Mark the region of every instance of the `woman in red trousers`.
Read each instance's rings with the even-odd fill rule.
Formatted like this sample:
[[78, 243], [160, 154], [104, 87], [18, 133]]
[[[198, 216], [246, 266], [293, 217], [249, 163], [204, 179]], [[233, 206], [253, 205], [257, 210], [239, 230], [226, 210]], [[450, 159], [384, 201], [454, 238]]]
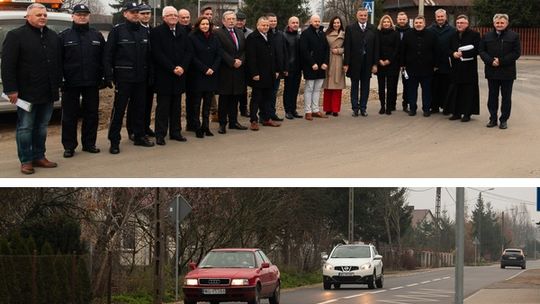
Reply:
[[323, 100], [323, 109], [326, 113], [328, 115], [338, 116], [341, 108], [341, 103], [342, 91], [345, 87], [345, 74], [343, 70], [343, 54], [344, 50], [343, 45], [345, 33], [342, 21], [340, 17], [337, 16], [332, 18], [329, 24], [330, 28], [326, 32], [326, 37], [329, 44], [330, 52], [329, 61], [329, 65], [326, 71], [326, 77], [323, 84], [324, 91]]

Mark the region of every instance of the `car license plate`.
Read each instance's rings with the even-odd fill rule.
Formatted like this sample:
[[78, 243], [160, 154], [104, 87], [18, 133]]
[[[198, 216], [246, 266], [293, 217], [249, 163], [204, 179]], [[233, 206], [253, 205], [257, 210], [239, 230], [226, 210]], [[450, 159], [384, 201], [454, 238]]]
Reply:
[[518, 258], [514, 257], [509, 257], [509, 259], [510, 259], [514, 260]]
[[226, 294], [226, 290], [224, 289], [203, 289], [202, 292], [205, 295], [221, 295]]
[[337, 274], [340, 276], [354, 276], [354, 273], [352, 272], [341, 272]]

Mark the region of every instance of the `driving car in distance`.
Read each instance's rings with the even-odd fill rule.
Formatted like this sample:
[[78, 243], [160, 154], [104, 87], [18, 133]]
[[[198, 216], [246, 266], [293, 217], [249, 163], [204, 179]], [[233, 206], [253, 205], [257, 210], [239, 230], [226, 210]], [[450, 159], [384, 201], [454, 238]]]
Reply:
[[379, 255], [374, 245], [369, 244], [350, 244], [346, 245], [337, 245], [330, 254], [322, 257], [324, 261], [323, 270], [323, 289], [328, 290], [333, 285], [335, 289], [339, 289], [344, 284], [367, 284], [369, 289], [379, 288], [383, 288], [384, 276], [384, 268], [381, 255]]
[[252, 304], [259, 304], [262, 298], [268, 298], [271, 304], [280, 304], [280, 272], [277, 266], [273, 265], [265, 254], [260, 249], [252, 248], [229, 248], [227, 249], [213, 249], [204, 257], [198, 265], [190, 263], [191, 271], [185, 275], [183, 288], [184, 298], [184, 304], [194, 304], [198, 302], [209, 302], [213, 304], [236, 301], [245, 302]]
[[504, 268], [508, 266], [513, 266], [520, 267], [523, 269], [527, 268], [526, 267], [526, 262], [525, 255], [521, 249], [515, 249], [509, 248], [504, 250], [501, 256], [500, 267]]

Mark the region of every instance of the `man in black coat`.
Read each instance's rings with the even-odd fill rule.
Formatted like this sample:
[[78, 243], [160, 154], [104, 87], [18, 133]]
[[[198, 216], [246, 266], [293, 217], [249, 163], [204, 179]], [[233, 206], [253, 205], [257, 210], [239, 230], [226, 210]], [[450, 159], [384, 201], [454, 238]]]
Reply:
[[501, 105], [501, 115], [499, 119], [500, 123], [499, 128], [506, 129], [511, 110], [511, 99], [513, 83], [517, 75], [516, 62], [521, 53], [520, 35], [508, 29], [509, 22], [509, 18], [507, 14], [496, 14], [493, 18], [494, 30], [485, 34], [480, 43], [479, 49], [479, 53], [485, 64], [485, 76], [488, 81], [488, 88], [489, 92], [488, 103], [488, 107], [490, 114], [490, 118], [487, 127], [490, 128], [497, 126], [497, 116], [499, 104], [498, 100], [499, 90], [502, 96]]
[[[99, 86], [103, 84], [103, 52], [105, 45], [105, 40], [100, 32], [89, 26], [90, 14], [89, 6], [82, 4], [78, 4], [73, 9], [73, 28], [67, 29], [59, 34], [62, 56], [62, 66], [65, 83], [63, 88], [62, 105], [62, 142], [64, 149], [64, 157], [68, 158], [72, 157], [78, 144], [77, 139], [77, 128], [79, 113], [82, 117], [82, 150], [91, 153], [99, 153], [100, 149], [96, 148], [96, 141], [99, 118], [98, 112], [99, 104]], [[82, 104], [79, 100], [82, 95]]]
[[8, 96], [10, 103], [15, 104], [21, 99], [31, 104], [31, 108], [24, 109], [19, 106], [17, 110], [18, 119], [16, 133], [18, 156], [21, 163], [21, 173], [26, 174], [34, 174], [34, 167], [52, 168], [58, 165], [45, 157], [45, 145], [47, 134], [47, 127], [53, 111], [53, 102], [59, 100], [59, 89], [62, 77], [60, 61], [59, 39], [56, 33], [47, 27], [47, 10], [42, 4], [34, 3], [27, 7], [26, 24], [8, 32], [4, 41], [2, 50], [1, 71], [4, 93]]
[[285, 37], [283, 32], [277, 28], [278, 23], [277, 16], [273, 13], [268, 13], [267, 17], [269, 21], [269, 25], [270, 29], [268, 33], [273, 45], [275, 50], [276, 60], [276, 68], [278, 73], [281, 75], [275, 80], [272, 94], [271, 107], [271, 111], [270, 116], [272, 120], [277, 121], [283, 121], [283, 118], [278, 117], [276, 113], [276, 109], [277, 91], [278, 93], [281, 78], [287, 76], [288, 72], [288, 58], [287, 41]]
[[251, 116], [250, 120], [251, 124], [250, 129], [254, 131], [259, 130], [257, 113], [260, 111], [264, 126], [280, 127], [279, 123], [273, 121], [270, 117], [270, 107], [271, 97], [274, 81], [278, 76], [275, 59], [275, 51], [271, 42], [268, 37], [269, 25], [267, 17], [260, 17], [257, 22], [257, 30], [250, 34], [246, 40], [246, 64], [248, 81], [248, 85], [252, 87], [252, 97], [250, 105], [250, 110]]
[[405, 33], [401, 46], [400, 57], [402, 69], [404, 69], [409, 78], [408, 83], [409, 116], [415, 116], [417, 109], [418, 86], [421, 85], [422, 89], [422, 104], [423, 114], [426, 118], [430, 116], [431, 94], [431, 83], [435, 66], [436, 38], [433, 33], [425, 29], [425, 20], [423, 16], [417, 16], [414, 21], [414, 30]]
[[168, 129], [170, 139], [184, 142], [186, 139], [181, 133], [181, 124], [180, 120], [181, 112], [181, 95], [185, 90], [185, 74], [191, 59], [191, 54], [186, 32], [178, 22], [178, 12], [174, 7], [170, 6], [163, 7], [163, 23], [152, 30], [150, 37], [151, 38], [153, 65], [155, 70], [154, 87], [157, 93], [157, 101], [155, 125], [156, 143], [159, 145], [165, 145], [165, 139]]
[[221, 44], [222, 52], [222, 58], [220, 66], [218, 95], [219, 93], [218, 115], [220, 126], [219, 133], [226, 134], [226, 125], [229, 124], [229, 129], [246, 130], [248, 128], [238, 123], [238, 104], [243, 95], [246, 91], [245, 68], [245, 51], [246, 41], [241, 30], [236, 28], [236, 14], [232, 11], [226, 11], [223, 15], [222, 20], [223, 26], [214, 31]]
[[[397, 23], [395, 27], [396, 31], [400, 34], [400, 44], [403, 39], [405, 33], [412, 30], [409, 24], [409, 20], [407, 14], [404, 12], [399, 12], [397, 16]], [[408, 112], [408, 79], [406, 79], [402, 72], [401, 79], [403, 88], [402, 99], [402, 108], [404, 112]], [[398, 58], [398, 62], [400, 62], [399, 57]], [[400, 56], [402, 54], [397, 54]]]
[[[377, 31], [373, 25], [368, 23], [368, 11], [364, 8], [360, 8], [356, 14], [358, 22], [353, 23], [346, 28], [344, 44], [344, 69], [347, 75], [351, 80], [351, 99], [353, 116], [358, 116], [359, 109], [362, 116], [367, 116], [367, 102], [369, 95], [371, 73], [377, 73], [377, 65], [379, 58], [379, 45]], [[359, 85], [360, 87], [360, 100], [359, 97]]]
[[109, 129], [108, 138], [111, 144], [109, 151], [112, 155], [120, 153], [119, 145], [121, 138], [120, 133], [126, 108], [129, 103], [133, 110], [133, 122], [134, 144], [140, 146], [151, 147], [155, 144], [145, 136], [144, 116], [145, 112], [145, 99], [148, 80], [148, 73], [150, 62], [150, 45], [147, 30], [141, 27], [138, 17], [139, 6], [135, 3], [127, 3], [123, 12], [126, 22], [116, 25], [108, 35], [104, 58], [105, 80], [110, 81], [114, 80], [115, 86], [115, 96]]
[[303, 116], [298, 114], [297, 109], [297, 99], [302, 73], [300, 61], [300, 49], [299, 17], [293, 16], [288, 19], [288, 25], [284, 32], [287, 44], [288, 58], [287, 68], [288, 72], [284, 79], [284, 85], [283, 100], [285, 111], [285, 116], [287, 119], [302, 118]]

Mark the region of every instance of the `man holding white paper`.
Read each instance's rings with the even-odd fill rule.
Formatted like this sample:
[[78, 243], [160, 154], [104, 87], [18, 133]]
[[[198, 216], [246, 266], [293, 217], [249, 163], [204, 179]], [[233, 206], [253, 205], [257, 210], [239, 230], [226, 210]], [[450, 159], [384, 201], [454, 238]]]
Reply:
[[27, 7], [26, 24], [7, 33], [2, 50], [2, 79], [5, 93], [12, 104], [16, 104], [19, 98], [28, 102], [32, 105], [27, 112], [20, 105], [17, 109], [18, 118], [16, 133], [16, 139], [19, 159], [21, 163], [21, 172], [25, 174], [34, 174], [34, 167], [54, 168], [57, 164], [48, 160], [45, 156], [45, 143], [47, 135], [47, 127], [53, 111], [53, 102], [59, 99], [59, 89], [61, 82], [61, 75], [59, 57], [59, 42], [57, 34], [46, 26], [47, 20], [47, 12], [45, 6], [36, 2]]

